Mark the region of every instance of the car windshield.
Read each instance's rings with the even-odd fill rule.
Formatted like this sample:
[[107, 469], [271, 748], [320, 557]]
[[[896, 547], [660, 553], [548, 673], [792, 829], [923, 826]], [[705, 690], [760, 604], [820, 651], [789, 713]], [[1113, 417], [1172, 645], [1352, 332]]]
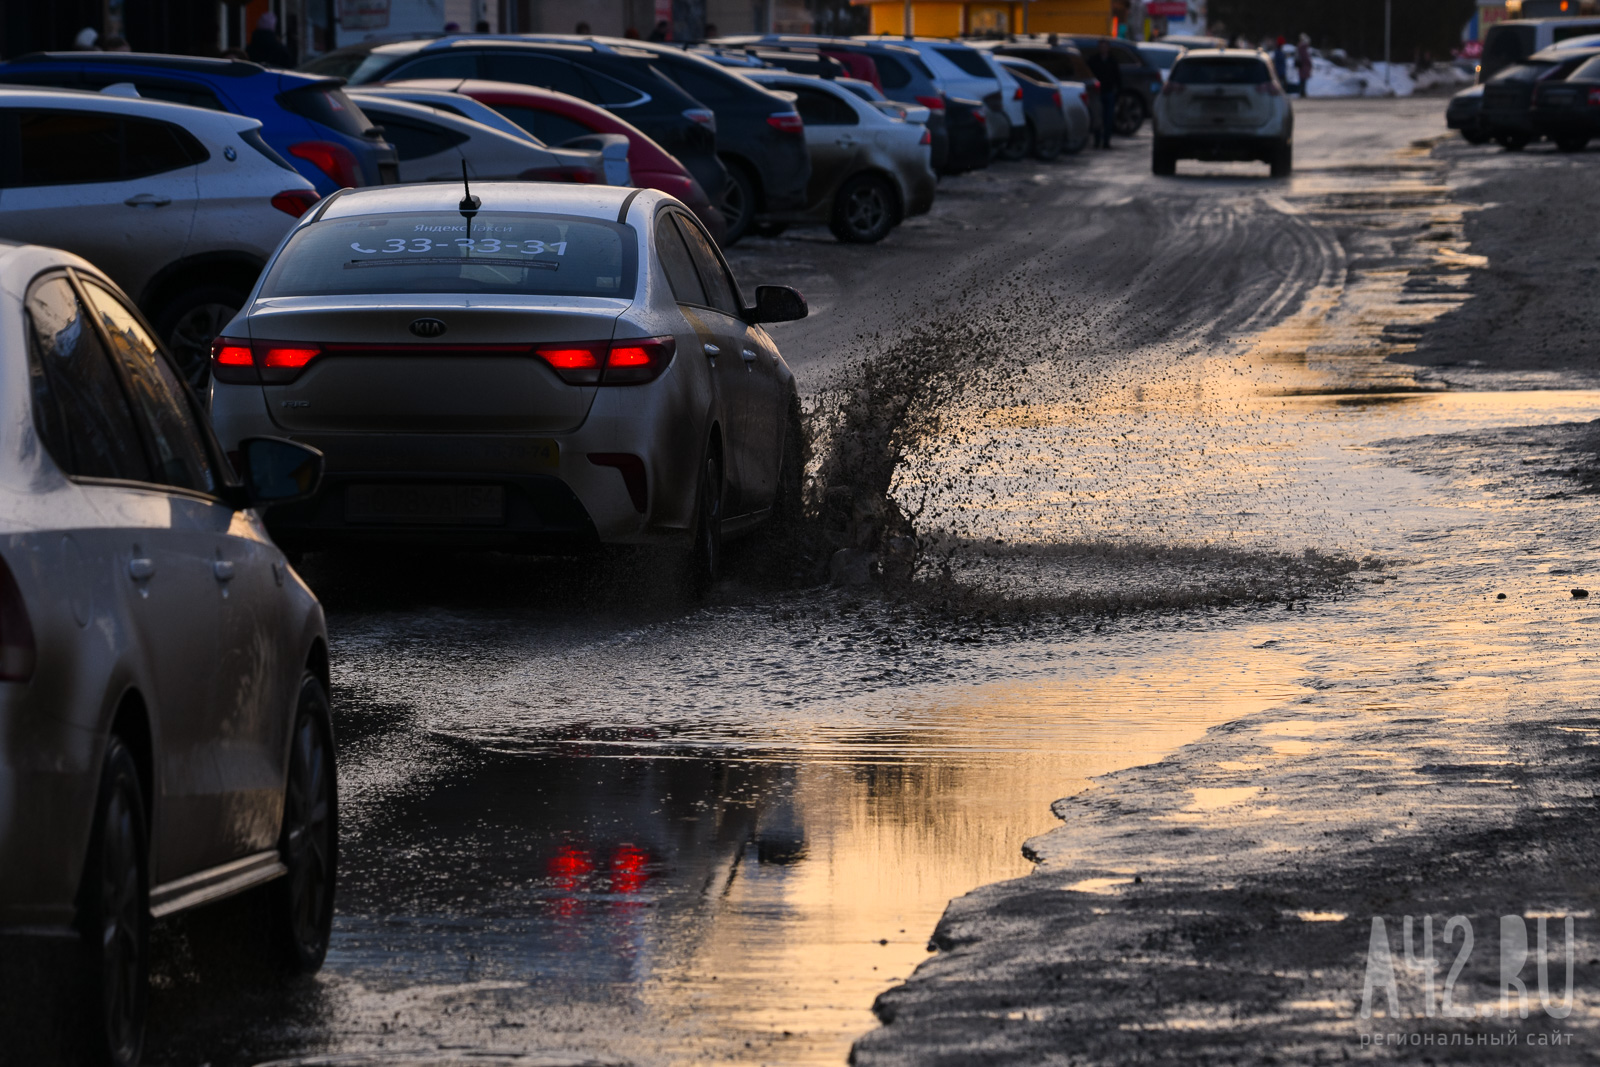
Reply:
[[1247, 58], [1230, 59], [1187, 59], [1174, 65], [1170, 78], [1173, 82], [1186, 85], [1238, 85], [1261, 84], [1271, 81], [1272, 75], [1269, 67], [1261, 61]]
[[1588, 59], [1568, 76], [1568, 80], [1583, 81], [1600, 81], [1600, 54]]
[[1139, 52], [1150, 65], [1159, 69], [1167, 69], [1171, 67], [1181, 53], [1177, 49], [1150, 48], [1140, 47]]
[[277, 99], [290, 112], [352, 137], [360, 137], [373, 126], [360, 109], [340, 88], [332, 84], [312, 84], [280, 94]]
[[482, 211], [470, 220], [457, 212], [401, 213], [324, 220], [298, 231], [275, 260], [262, 286], [261, 297], [312, 296], [330, 294], [457, 293], [632, 298], [636, 278], [635, 238], [629, 227], [599, 219], [549, 214]]

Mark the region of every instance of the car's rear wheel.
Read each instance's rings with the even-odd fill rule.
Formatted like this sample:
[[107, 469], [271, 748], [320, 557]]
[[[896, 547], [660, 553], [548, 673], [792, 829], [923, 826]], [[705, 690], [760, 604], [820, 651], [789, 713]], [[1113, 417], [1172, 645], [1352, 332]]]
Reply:
[[202, 389], [208, 381], [211, 343], [243, 305], [249, 295], [227, 286], [203, 286], [187, 292], [162, 309], [153, 325], [159, 337], [163, 339], [185, 378], [196, 389]]
[[325, 957], [331, 932], [337, 871], [338, 841], [336, 762], [331, 734], [329, 701], [320, 681], [308, 673], [302, 679], [291, 746], [278, 851], [288, 873], [266, 887], [270, 941], [279, 969], [290, 974], [312, 973], [319, 969]]
[[1559, 151], [1571, 153], [1584, 150], [1589, 140], [1589, 136], [1581, 135], [1567, 135], [1556, 138], [1555, 143]]
[[1030, 154], [1037, 160], [1045, 162], [1051, 162], [1059, 158], [1065, 147], [1065, 133], [1049, 137], [1040, 137], [1030, 121], [1027, 130]]
[[94, 822], [82, 887], [80, 912], [85, 953], [86, 977], [91, 996], [85, 999], [93, 1010], [92, 1037], [98, 1060], [112, 1067], [133, 1067], [139, 1060], [143, 1043], [149, 965], [148, 824], [137, 765], [127, 746], [114, 735], [109, 742], [102, 768]]
[[1145, 106], [1141, 98], [1132, 93], [1119, 93], [1115, 104], [1113, 128], [1116, 134], [1126, 137], [1136, 134], [1143, 124], [1146, 117]]
[[1518, 134], [1503, 134], [1495, 137], [1496, 142], [1506, 151], [1521, 151], [1529, 143], [1529, 139], [1524, 135]]
[[1488, 135], [1479, 131], [1471, 130], [1462, 130], [1461, 133], [1464, 140], [1473, 145], [1482, 145], [1488, 143], [1489, 139]]
[[710, 446], [701, 467], [696, 500], [696, 517], [692, 546], [687, 564], [687, 584], [689, 593], [695, 597], [704, 596], [721, 574], [723, 559], [722, 527], [723, 481], [721, 456]]
[[1152, 174], [1159, 176], [1174, 176], [1176, 167], [1176, 157], [1172, 150], [1158, 137], [1153, 143], [1152, 154]]
[[726, 224], [723, 246], [732, 246], [748, 232], [753, 222], [758, 200], [754, 181], [742, 165], [729, 162], [727, 166], [729, 181], [724, 194], [722, 209]]
[[1271, 176], [1275, 178], [1284, 178], [1290, 176], [1293, 168], [1292, 151], [1292, 143], [1283, 143], [1276, 148], [1268, 161], [1270, 169]]
[[895, 224], [894, 193], [887, 180], [876, 174], [862, 174], [848, 180], [835, 196], [829, 230], [841, 241], [849, 243], [875, 243], [886, 237]]
[[1017, 162], [1026, 158], [1032, 152], [1032, 133], [1030, 124], [1025, 123], [1021, 129], [1013, 127], [1010, 136], [1000, 152], [1000, 157], [1006, 161]]

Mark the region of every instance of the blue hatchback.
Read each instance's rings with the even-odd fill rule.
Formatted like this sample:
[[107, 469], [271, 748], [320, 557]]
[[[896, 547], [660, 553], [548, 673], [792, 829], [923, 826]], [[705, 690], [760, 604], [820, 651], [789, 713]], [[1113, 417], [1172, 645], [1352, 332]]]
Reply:
[[245, 61], [134, 53], [32, 53], [0, 64], [0, 82], [97, 91], [114, 84], [131, 82], [141, 96], [239, 114], [262, 121], [261, 137], [326, 195], [343, 188], [398, 182], [397, 152], [342, 90], [342, 80], [268, 68]]

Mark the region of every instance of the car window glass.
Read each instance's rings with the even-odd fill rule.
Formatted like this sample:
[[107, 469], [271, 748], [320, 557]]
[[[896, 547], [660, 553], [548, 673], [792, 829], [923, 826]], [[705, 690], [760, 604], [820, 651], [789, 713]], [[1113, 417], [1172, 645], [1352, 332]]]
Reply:
[[1016, 78], [1034, 85], [1049, 87], [1053, 87], [1052, 83], [1047, 81], [1037, 72], [1024, 67], [1005, 64], [1005, 69]]
[[859, 124], [859, 116], [847, 102], [822, 89], [786, 84], [784, 90], [796, 93], [796, 105], [805, 126], [846, 126]]
[[123, 120], [123, 136], [124, 150], [123, 179], [132, 179], [165, 173], [191, 166], [193, 162], [182, 136], [171, 124], [149, 120], [129, 118]]
[[1174, 65], [1170, 80], [1178, 84], [1193, 85], [1241, 85], [1264, 84], [1272, 80], [1271, 68], [1265, 63], [1254, 59], [1187, 59]]
[[910, 84], [911, 76], [905, 65], [896, 57], [871, 52], [870, 56], [878, 74], [879, 81], [885, 89], [900, 89]]
[[323, 84], [312, 84], [278, 95], [277, 100], [288, 111], [348, 136], [361, 137], [372, 124], [356, 103], [339, 88]]
[[587, 135], [595, 131], [577, 121], [556, 113], [517, 105], [496, 105], [496, 109], [507, 118], [545, 143], [553, 145], [559, 145], [573, 138]]
[[687, 247], [671, 220], [670, 214], [664, 213], [657, 217], [656, 234], [656, 247], [663, 269], [677, 302], [705, 305], [708, 301]]
[[183, 385], [133, 313], [115, 295], [92, 281], [85, 280], [85, 290], [125, 370], [137, 416], [146, 428], [154, 448], [157, 467], [154, 479], [159, 483], [202, 492], [213, 492], [216, 484], [200, 426]]
[[44, 446], [56, 463], [69, 475], [149, 481], [148, 466], [127, 400], [114, 370], [76, 294], [64, 277], [44, 280], [27, 295], [26, 306], [30, 329], [30, 373], [36, 429]]
[[151, 79], [137, 76], [126, 78], [103, 75], [106, 85], [118, 80], [132, 81], [141, 97], [220, 111], [227, 110], [212, 90], [203, 84], [182, 82], [165, 79]]
[[541, 55], [490, 53], [484, 57], [485, 71], [484, 77], [491, 80], [510, 82], [547, 88], [585, 99], [592, 93], [589, 84], [569, 62]]
[[385, 139], [394, 146], [399, 159], [403, 162], [443, 153], [468, 140], [465, 135], [429, 123], [376, 108], [369, 104], [365, 109], [366, 115], [383, 128]]
[[697, 225], [680, 215], [674, 214], [673, 218], [681, 232], [702, 280], [707, 298], [706, 303], [724, 313], [737, 317], [740, 311], [739, 302], [731, 279], [718, 258], [710, 241]]
[[907, 53], [899, 57], [906, 65], [923, 78], [932, 81], [934, 77], [932, 71], [916, 53]]
[[577, 68], [590, 87], [590, 92], [585, 98], [602, 105], [611, 106], [634, 104], [644, 99], [645, 94], [633, 87], [604, 74], [591, 70]]
[[38, 111], [22, 113], [20, 117], [20, 160], [18, 184], [25, 186], [117, 181], [120, 176], [121, 141], [119, 119], [114, 115], [85, 111]]
[[673, 60], [660, 62], [656, 66], [657, 72], [668, 78], [701, 103], [711, 106], [731, 102], [734, 98], [734, 93], [727, 82], [716, 73], [700, 70], [691, 62]]
[[971, 49], [956, 47], [942, 47], [933, 49], [967, 75], [980, 78], [992, 78], [993, 74], [981, 55]]
[[[462, 51], [451, 51], [433, 55], [426, 55], [405, 63], [392, 71], [382, 72], [382, 66], [392, 61], [392, 57], [372, 55], [351, 78], [352, 83], [357, 84], [377, 79], [380, 75], [386, 80], [440, 78], [478, 78], [478, 55]], [[375, 69], [371, 75], [367, 74], [369, 64], [373, 64]]]
[[1600, 55], [1587, 60], [1569, 76], [1569, 80], [1587, 81], [1600, 80]]

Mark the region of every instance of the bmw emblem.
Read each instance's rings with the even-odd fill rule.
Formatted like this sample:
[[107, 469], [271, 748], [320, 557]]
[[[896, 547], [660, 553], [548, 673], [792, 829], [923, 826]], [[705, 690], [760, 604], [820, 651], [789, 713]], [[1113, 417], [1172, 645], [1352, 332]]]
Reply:
[[410, 324], [409, 329], [414, 335], [424, 338], [437, 338], [446, 332], [447, 327], [444, 322], [436, 318], [419, 318]]
[[237, 157], [237, 151], [230, 145], [224, 147], [223, 152], [225, 159], [230, 162], [235, 161]]

